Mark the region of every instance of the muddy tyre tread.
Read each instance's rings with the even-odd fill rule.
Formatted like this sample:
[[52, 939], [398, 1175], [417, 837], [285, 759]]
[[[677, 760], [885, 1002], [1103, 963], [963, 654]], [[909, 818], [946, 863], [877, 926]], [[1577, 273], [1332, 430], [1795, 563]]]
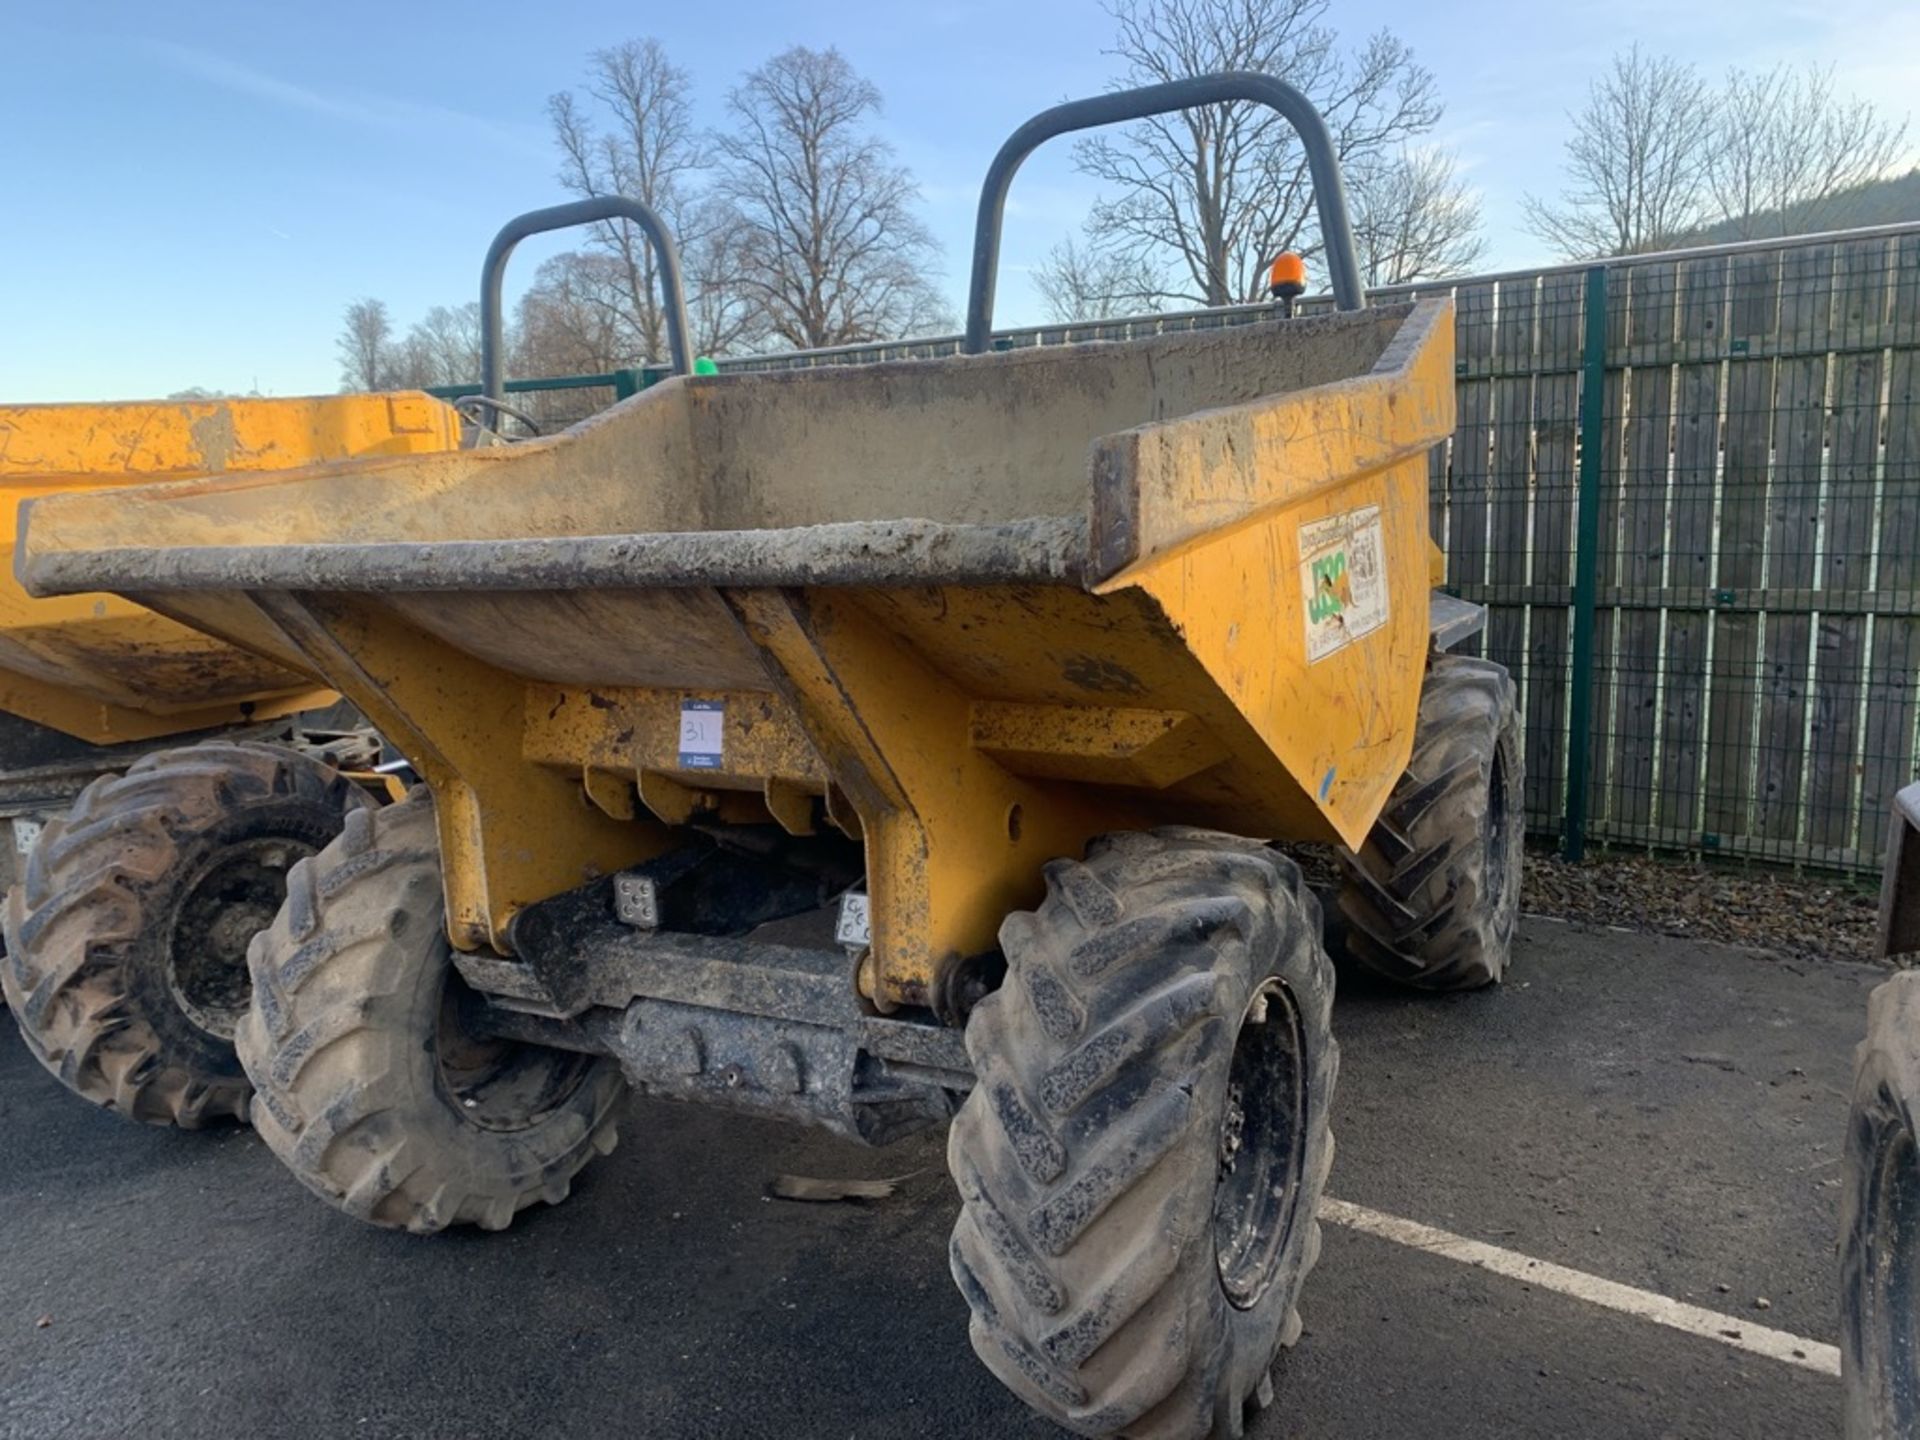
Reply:
[[400, 946], [420, 945], [444, 954], [445, 919], [436, 830], [430, 796], [419, 788], [401, 804], [352, 816], [336, 843], [292, 869], [287, 899], [273, 925], [256, 937], [248, 957], [255, 998], [236, 1035], [240, 1057], [256, 1088], [251, 1116], [255, 1130], [303, 1184], [339, 1209], [372, 1225], [429, 1234], [459, 1223], [500, 1230], [532, 1203], [564, 1201], [577, 1172], [596, 1155], [610, 1153], [625, 1085], [612, 1061], [598, 1061], [563, 1107], [504, 1139], [465, 1124], [435, 1078], [437, 1070], [421, 1017], [438, 992], [437, 970], [403, 956]]
[[141, 972], [156, 961], [146, 947], [196, 846], [214, 829], [262, 807], [300, 811], [318, 840], [338, 830], [346, 811], [364, 799], [359, 788], [329, 765], [281, 746], [258, 742], [210, 741], [144, 755], [123, 773], [99, 777], [83, 790], [65, 816], [48, 822], [7, 900], [6, 955], [0, 959], [0, 985], [31, 1053], [75, 1093], [130, 1119], [191, 1129], [220, 1117], [246, 1120], [251, 1086], [225, 1042], [185, 1045], [168, 1035], [171, 1020], [154, 1011], [162, 1002]]
[[1869, 997], [1867, 1034], [1855, 1054], [1855, 1074], [1844, 1159], [1840, 1241], [1841, 1353], [1846, 1435], [1852, 1440], [1903, 1440], [1920, 1430], [1920, 1357], [1912, 1343], [1920, 1328], [1915, 1295], [1902, 1292], [1902, 1278], [1920, 1274], [1920, 1068], [1920, 972], [1908, 970], [1879, 985]]
[[[1054, 861], [1041, 908], [1008, 917], [1000, 936], [1010, 966], [1006, 983], [972, 1012], [966, 1039], [979, 1078], [950, 1131], [949, 1161], [964, 1204], [950, 1247], [951, 1270], [972, 1311], [970, 1335], [977, 1354], [1012, 1391], [1049, 1418], [1081, 1434], [1163, 1440], [1239, 1435], [1245, 1408], [1271, 1398], [1269, 1371], [1277, 1350], [1299, 1336], [1298, 1287], [1319, 1253], [1316, 1211], [1333, 1153], [1325, 1117], [1338, 1057], [1328, 1029], [1333, 974], [1319, 939], [1319, 910], [1292, 861], [1254, 841], [1171, 827], [1095, 841], [1085, 862]], [[1277, 1279], [1252, 1311], [1228, 1307], [1218, 1274], [1210, 1221], [1227, 1063], [1248, 998], [1270, 972], [1286, 980], [1317, 1043], [1306, 1061], [1316, 1124], [1309, 1126], [1299, 1197]]]
[[[1410, 763], [1360, 850], [1341, 852], [1340, 908], [1347, 956], [1370, 971], [1414, 988], [1441, 991], [1474, 989], [1497, 982], [1504, 974], [1518, 913], [1523, 791], [1523, 760], [1514, 682], [1505, 668], [1489, 660], [1444, 653], [1433, 657], [1422, 691]], [[1507, 855], [1514, 872], [1506, 878], [1491, 874], [1486, 834], [1492, 764], [1504, 766], [1504, 799], [1513, 831]]]

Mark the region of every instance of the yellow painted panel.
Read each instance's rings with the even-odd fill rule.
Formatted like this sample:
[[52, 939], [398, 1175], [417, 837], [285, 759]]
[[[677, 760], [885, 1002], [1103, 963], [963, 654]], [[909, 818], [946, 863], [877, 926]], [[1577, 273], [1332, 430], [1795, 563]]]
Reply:
[[971, 699], [906, 647], [859, 604], [856, 591], [822, 589], [805, 592], [753, 590], [728, 593], [745, 629], [776, 664], [795, 714], [860, 817], [871, 900], [873, 966], [862, 977], [867, 996], [883, 1009], [931, 1003], [937, 979], [948, 965], [993, 949], [1000, 922], [1009, 911], [1038, 903], [1045, 860], [1079, 853], [1092, 835], [1129, 826], [1130, 806], [1082, 785], [1040, 785], [1007, 772], [970, 747]]
[[[332, 702], [306, 671], [250, 653], [117, 596], [95, 594], [38, 599], [27, 596], [14, 576], [12, 531], [0, 539], [0, 708], [92, 743], [135, 741], [272, 717]], [[453, 450], [460, 443], [460, 418], [451, 408], [417, 391], [382, 395], [97, 404], [0, 406], [0, 506], [11, 517], [23, 501], [46, 494], [117, 488], [216, 473], [289, 469], [324, 461]]]
[[1227, 748], [1190, 713], [1115, 707], [1035, 705], [977, 702], [972, 706], [971, 744], [1014, 773], [1030, 777], [1162, 789], [1227, 759]]
[[[1356, 480], [1262, 521], [1136, 570], [1133, 581], [1160, 601], [1183, 635], [1186, 646], [1305, 792], [1314, 798], [1343, 843], [1357, 847], [1373, 823], [1409, 758], [1429, 633], [1425, 549], [1427, 478], [1423, 459]], [[1309, 659], [1306, 640], [1309, 619], [1299, 534], [1314, 521], [1377, 507], [1382, 531], [1387, 613], [1384, 623], [1317, 659]], [[1241, 598], [1260, 593], [1267, 603], [1246, 607]]]
[[[1451, 434], [1455, 421], [1451, 301], [1418, 304], [1374, 369], [1364, 376], [1140, 427], [1099, 441], [1093, 451], [1092, 560], [1103, 591], [1125, 580], [1128, 567], [1170, 558], [1190, 547], [1213, 545], [1239, 527], [1258, 524], [1278, 509], [1300, 506], [1324, 490], [1341, 488], [1417, 456], [1424, 466], [1428, 451]], [[1414, 543], [1423, 560], [1427, 552], [1424, 525]]]
[[284, 470], [329, 460], [438, 452], [458, 448], [461, 422], [452, 408], [418, 391], [391, 394], [13, 406], [0, 405], [0, 496], [10, 501], [28, 493], [82, 490], [236, 471]]
[[1349, 847], [1361, 844], [1409, 757], [1427, 646], [1432, 545], [1428, 532], [1428, 451], [1454, 427], [1451, 306], [1420, 305], [1370, 375], [1260, 402], [1149, 426], [1103, 442], [1096, 460], [1093, 528], [1101, 594], [1137, 586], [1158, 600], [1189, 649]]
[[447, 648], [362, 597], [274, 595], [261, 601], [281, 629], [300, 644], [419, 772], [435, 796], [450, 938], [464, 950], [491, 946], [507, 953], [506, 928], [517, 910], [658, 854], [675, 843], [670, 833], [649, 822], [621, 819], [588, 798], [578, 772], [530, 764], [512, 741], [526, 732], [529, 688], [477, 658]]

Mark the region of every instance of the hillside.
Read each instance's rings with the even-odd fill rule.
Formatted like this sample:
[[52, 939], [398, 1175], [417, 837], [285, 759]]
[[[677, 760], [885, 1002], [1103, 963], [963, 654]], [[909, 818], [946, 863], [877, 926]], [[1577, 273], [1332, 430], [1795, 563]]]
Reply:
[[1768, 211], [1748, 222], [1725, 221], [1703, 227], [1675, 241], [1672, 249], [1796, 233], [1811, 229], [1836, 230], [1920, 220], [1920, 168], [1903, 175], [1870, 183], [1842, 193], [1822, 207], [1810, 226], [1796, 216], [1782, 217], [1778, 211]]

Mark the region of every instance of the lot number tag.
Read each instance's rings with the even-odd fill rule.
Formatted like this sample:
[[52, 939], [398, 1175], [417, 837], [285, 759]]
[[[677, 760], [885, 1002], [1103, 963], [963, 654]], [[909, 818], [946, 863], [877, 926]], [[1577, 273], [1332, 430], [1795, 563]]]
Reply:
[[871, 944], [870, 897], [866, 892], [849, 891], [842, 896], [836, 927], [836, 941], [845, 948], [863, 948]]
[[724, 747], [724, 701], [688, 700], [682, 702], [680, 728], [679, 765], [687, 769], [720, 769], [723, 763]]
[[1386, 624], [1389, 613], [1388, 587], [1384, 570], [1384, 546], [1380, 507], [1371, 506], [1301, 525], [1299, 532], [1307, 657], [1312, 664]]

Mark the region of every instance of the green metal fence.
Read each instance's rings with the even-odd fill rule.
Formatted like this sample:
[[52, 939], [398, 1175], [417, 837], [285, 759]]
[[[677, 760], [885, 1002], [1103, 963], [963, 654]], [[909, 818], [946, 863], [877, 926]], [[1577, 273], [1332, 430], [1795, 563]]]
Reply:
[[1465, 282], [1458, 289], [1459, 419], [1435, 516], [1449, 549], [1449, 583], [1491, 609], [1484, 650], [1520, 675], [1527, 708], [1530, 816], [1577, 856], [1587, 839], [1839, 868], [1878, 868], [1891, 793], [1914, 775], [1920, 647], [1920, 228], [1896, 228], [1617, 262], [1579, 276], [1560, 271]]
[[[1916, 725], [1920, 725], [1920, 226], [1902, 226], [1543, 269], [1375, 293], [1377, 299], [1450, 292], [1456, 301], [1457, 432], [1432, 461], [1433, 531], [1448, 551], [1448, 588], [1489, 607], [1489, 627], [1475, 646], [1514, 672], [1525, 709], [1529, 825], [1577, 858], [1589, 843], [1722, 854], [1841, 869], [1878, 868], [1891, 793], [1916, 774]], [[1103, 340], [1271, 320], [1271, 305], [1001, 331], [996, 348]], [[959, 353], [959, 336], [722, 360], [722, 372], [872, 363]], [[655, 377], [632, 372], [509, 383], [511, 391], [636, 390]]]
[[[544, 430], [568, 425], [635, 394], [670, 373], [664, 366], [643, 366], [590, 374], [508, 380], [505, 388]], [[478, 383], [428, 387], [427, 393], [451, 402], [480, 394], [483, 387]]]

